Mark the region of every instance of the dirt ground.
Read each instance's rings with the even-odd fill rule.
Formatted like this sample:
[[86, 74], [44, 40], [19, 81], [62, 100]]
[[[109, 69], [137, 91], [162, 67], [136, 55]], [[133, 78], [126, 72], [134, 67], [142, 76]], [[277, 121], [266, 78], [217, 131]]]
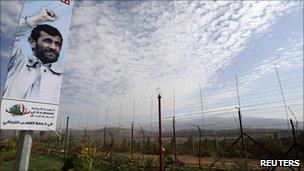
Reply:
[[[216, 160], [217, 162], [210, 168], [219, 169], [230, 169], [245, 168], [245, 159], [235, 158], [226, 158], [206, 157], [202, 157], [201, 159], [202, 167], [205, 168], [209, 168]], [[199, 158], [191, 155], [178, 155], [177, 158], [180, 161], [184, 163], [184, 165], [195, 167], [198, 167], [199, 162]], [[267, 167], [260, 167], [260, 160], [256, 159], [248, 159], [248, 169], [251, 170], [266, 170], [269, 168]], [[290, 168], [286, 167], [278, 167], [274, 170], [282, 171], [289, 170], [291, 170]], [[158, 156], [156, 155], [145, 155], [144, 158], [152, 158], [156, 160], [158, 160]], [[304, 168], [304, 164], [302, 160], [300, 170]], [[298, 170], [300, 168], [296, 167], [293, 167], [294, 170]], [[174, 159], [174, 155], [171, 155], [172, 159]], [[138, 156], [140, 155], [136, 154], [134, 154]]]

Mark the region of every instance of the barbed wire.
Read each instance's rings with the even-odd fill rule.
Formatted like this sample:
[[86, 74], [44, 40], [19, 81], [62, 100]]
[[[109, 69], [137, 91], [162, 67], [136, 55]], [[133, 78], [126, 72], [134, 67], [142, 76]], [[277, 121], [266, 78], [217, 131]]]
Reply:
[[[199, 87], [195, 90], [184, 93], [179, 93], [176, 91], [172, 90], [172, 96], [162, 98], [162, 118], [165, 130], [170, 130], [173, 128], [167, 125], [172, 123], [172, 119], [175, 115], [177, 130], [184, 128], [184, 123], [193, 121], [202, 122], [208, 120], [208, 122], [212, 121], [213, 126], [205, 122], [206, 129], [210, 128], [215, 129], [235, 129], [238, 125], [237, 112], [234, 106], [237, 106], [237, 94], [235, 86], [235, 79], [232, 77], [226, 84], [215, 85], [216, 81], [208, 83], [208, 86], [202, 88], [203, 96], [201, 100], [199, 94], [200, 92]], [[120, 129], [129, 128], [132, 122], [143, 125], [145, 130], [154, 130], [158, 122], [157, 109], [158, 102], [156, 97], [151, 96], [149, 99], [143, 100], [134, 99], [136, 103], [134, 109], [133, 101], [127, 104], [121, 103], [122, 108], [119, 111], [114, 105], [108, 114], [108, 125], [104, 118], [106, 115], [106, 107], [99, 107], [94, 104], [96, 109], [88, 111], [68, 112], [66, 111], [58, 117], [61, 119], [67, 116], [71, 116], [71, 128], [76, 129], [103, 129], [103, 127], [117, 127]], [[240, 91], [240, 96], [242, 112], [244, 119], [245, 128], [255, 127], [262, 128], [285, 128], [287, 124], [279, 123], [287, 119], [285, 113], [278, 81], [274, 74], [266, 80], [260, 79], [258, 84], [246, 84], [249, 82], [240, 81], [240, 86], [249, 89], [244, 92]], [[303, 101], [303, 72], [297, 71], [285, 72], [280, 73], [286, 99], [287, 104], [293, 112], [288, 112], [288, 116], [301, 122], [297, 125], [304, 128]], [[263, 118], [268, 118], [269, 120], [264, 119], [264, 122], [254, 124], [247, 122], [246, 118], [250, 117]], [[220, 95], [228, 93], [227, 97]], [[223, 121], [215, 119], [222, 119], [227, 118]], [[203, 110], [200, 102], [202, 100]], [[175, 92], [175, 96], [173, 98], [173, 92]], [[262, 117], [260, 113], [264, 113]], [[230, 122], [230, 126], [226, 125]], [[91, 105], [87, 102], [85, 103]]]

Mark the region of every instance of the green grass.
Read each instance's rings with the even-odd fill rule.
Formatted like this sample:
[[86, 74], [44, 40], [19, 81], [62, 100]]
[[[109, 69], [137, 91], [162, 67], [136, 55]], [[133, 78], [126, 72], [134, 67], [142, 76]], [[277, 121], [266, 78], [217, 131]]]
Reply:
[[[56, 171], [61, 170], [63, 163], [61, 159], [55, 157], [38, 154], [32, 154], [30, 159], [29, 166], [29, 171], [42, 171], [40, 170], [49, 171]], [[0, 167], [1, 171], [9, 171], [13, 170], [13, 166], [15, 151], [1, 151], [0, 158]]]
[[41, 170], [56, 171], [61, 170], [63, 163], [63, 161], [62, 160], [55, 157], [49, 156], [37, 155], [33, 155], [30, 160], [29, 166], [29, 170], [33, 171], [38, 170], [36, 171]]
[[11, 150], [12, 151], [1, 151], [0, 156], [0, 165], [1, 171], [12, 170], [13, 170], [13, 163], [14, 159], [15, 151]]

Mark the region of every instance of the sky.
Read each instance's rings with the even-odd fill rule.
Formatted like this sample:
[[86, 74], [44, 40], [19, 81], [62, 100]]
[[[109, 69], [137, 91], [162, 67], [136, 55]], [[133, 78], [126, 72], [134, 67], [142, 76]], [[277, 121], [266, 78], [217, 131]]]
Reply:
[[[59, 108], [61, 117], [70, 115], [74, 124], [110, 124], [125, 123], [133, 121], [141, 123], [157, 120], [157, 94], [162, 93], [163, 119], [169, 119], [174, 115], [182, 120], [189, 119], [201, 116], [202, 106], [206, 116], [235, 117], [236, 111], [234, 107], [238, 105], [236, 82], [237, 77], [240, 101], [245, 116], [260, 117], [270, 117], [286, 119], [286, 111], [289, 116], [303, 121], [303, 1], [265, 1], [261, 2], [247, 1], [242, 2], [220, 1], [76, 1], [72, 15], [69, 37], [69, 47], [67, 51], [61, 90]], [[21, 5], [21, 1], [1, 1], [1, 89], [3, 89], [7, 65], [8, 65]], [[287, 111], [283, 106], [282, 95], [276, 72], [275, 65], [278, 71], [287, 105], [292, 109]], [[267, 114], [257, 114], [252, 111], [262, 108], [266, 110]], [[271, 111], [277, 106], [281, 108], [274, 115]], [[82, 122], [88, 115], [86, 123]]]

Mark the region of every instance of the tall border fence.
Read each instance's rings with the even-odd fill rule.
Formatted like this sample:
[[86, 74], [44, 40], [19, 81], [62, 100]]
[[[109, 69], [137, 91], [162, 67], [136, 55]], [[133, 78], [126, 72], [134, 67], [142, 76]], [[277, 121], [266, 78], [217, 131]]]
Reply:
[[[239, 169], [260, 170], [260, 160], [264, 159], [275, 160], [300, 160], [303, 169], [304, 153], [303, 149], [304, 143], [303, 81], [303, 73], [298, 73], [291, 77], [289, 72], [281, 74], [280, 87], [276, 77], [267, 80], [257, 85], [243, 85], [242, 79], [238, 80], [231, 81], [230, 85], [222, 89], [218, 86], [202, 88], [200, 84], [197, 92], [190, 94], [179, 94], [175, 90], [170, 97], [162, 96], [162, 147], [160, 155], [159, 148], [158, 105], [157, 96], [145, 101], [133, 100], [130, 105], [122, 104], [118, 107], [111, 108], [111, 104], [106, 105], [103, 109], [96, 105], [87, 103], [86, 106], [95, 106], [96, 110], [88, 111], [64, 111], [58, 119], [57, 132], [36, 132], [34, 139], [33, 152], [56, 156], [61, 159], [66, 158], [71, 158], [76, 161], [75, 167], [82, 168], [88, 167], [106, 169], [112, 168], [147, 169], [157, 169], [159, 162], [158, 156], [162, 155], [162, 161], [165, 169], [195, 169], [199, 168], [210, 169]], [[16, 138], [19, 131], [5, 131], [1, 130], [1, 149], [10, 148], [8, 144]], [[285, 169], [295, 170], [300, 168], [290, 166]], [[277, 167], [267, 167], [264, 169], [275, 170]], [[69, 116], [69, 128], [65, 127]]]

